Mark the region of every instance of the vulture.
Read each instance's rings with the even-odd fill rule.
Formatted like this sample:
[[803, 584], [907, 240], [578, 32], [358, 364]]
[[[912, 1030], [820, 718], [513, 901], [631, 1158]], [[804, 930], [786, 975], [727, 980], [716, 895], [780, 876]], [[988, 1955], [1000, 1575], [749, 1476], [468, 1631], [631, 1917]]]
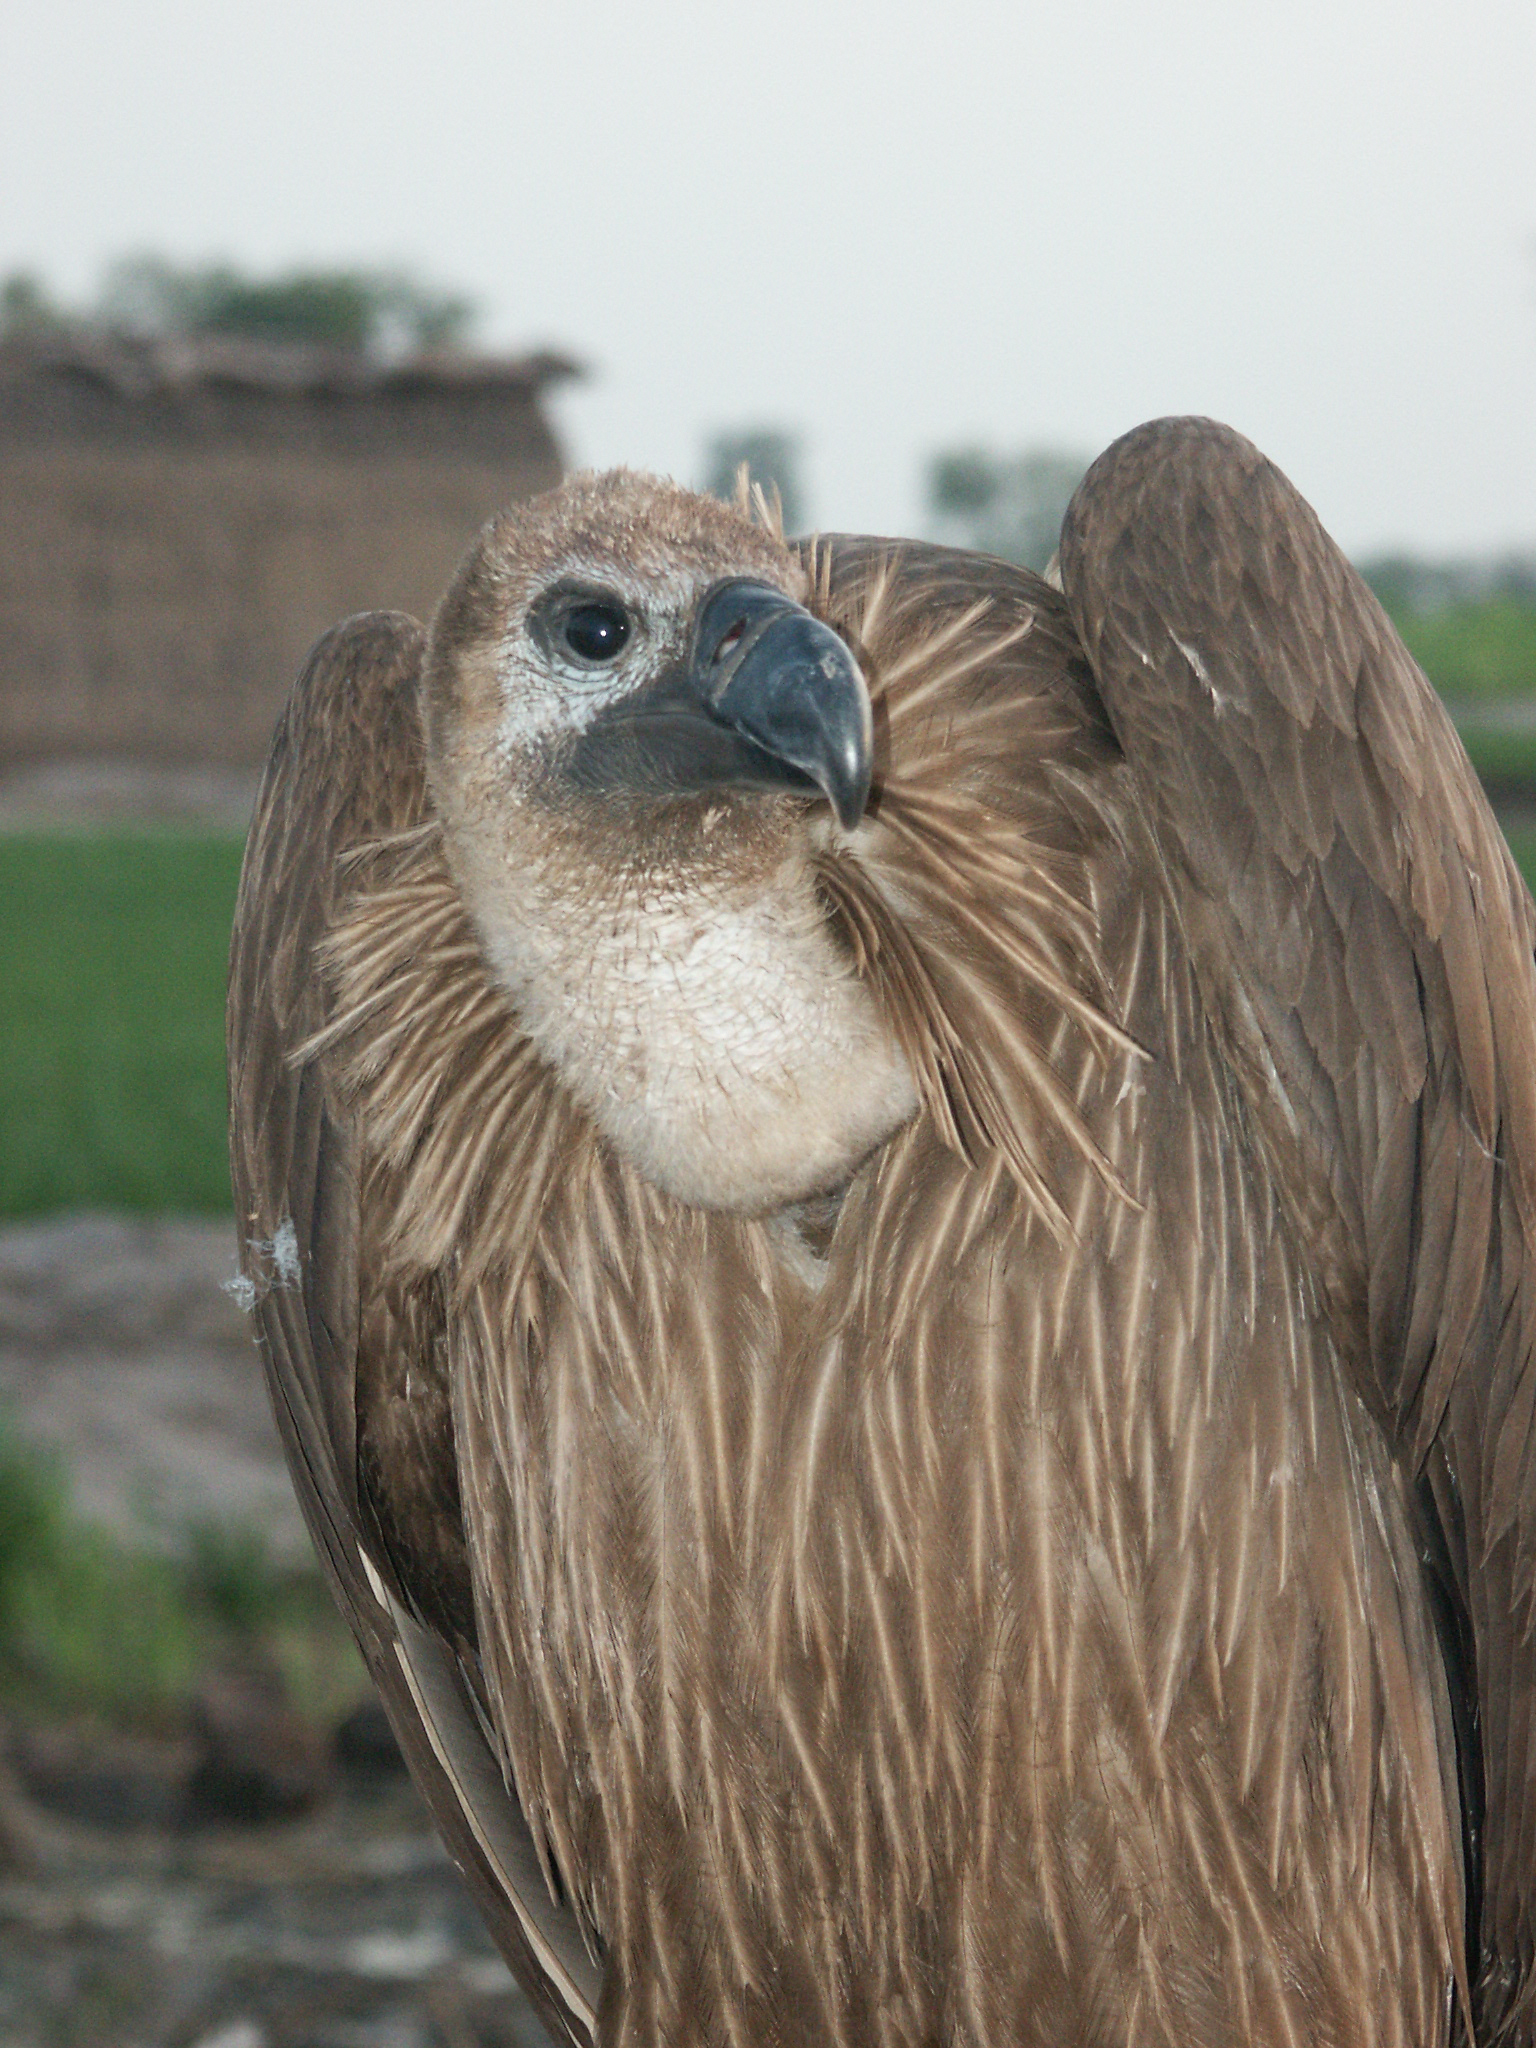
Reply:
[[1284, 476], [1229, 428], [1187, 418], [1141, 426], [1099, 458], [1073, 500], [1049, 580], [980, 554], [864, 537], [788, 542], [773, 517], [628, 471], [578, 476], [485, 528], [426, 628], [391, 612], [350, 619], [315, 647], [278, 727], [244, 859], [228, 1000], [233, 1165], [243, 1269], [288, 1460], [316, 1546], [436, 1823], [543, 2021], [576, 2048], [1103, 2048], [1536, 2043], [1536, 913], [1444, 711], [1366, 588]]

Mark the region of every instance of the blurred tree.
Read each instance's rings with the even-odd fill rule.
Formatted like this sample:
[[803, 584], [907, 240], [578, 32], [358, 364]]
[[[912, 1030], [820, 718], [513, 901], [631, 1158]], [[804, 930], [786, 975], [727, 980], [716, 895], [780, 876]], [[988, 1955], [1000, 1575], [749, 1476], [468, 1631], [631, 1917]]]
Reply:
[[782, 506], [785, 533], [799, 534], [806, 526], [806, 503], [801, 474], [801, 447], [798, 437], [781, 429], [759, 426], [714, 436], [708, 448], [705, 490], [729, 502], [735, 499], [737, 474], [742, 464], [746, 464], [751, 482], [762, 486], [771, 503], [776, 487]]
[[0, 339], [31, 337], [57, 331], [69, 324], [67, 316], [52, 298], [42, 281], [34, 272], [17, 271], [8, 275], [0, 284]]
[[1088, 464], [1087, 458], [1059, 450], [1033, 449], [1009, 456], [977, 445], [942, 451], [929, 460], [927, 475], [927, 503], [935, 539], [1002, 557], [1041, 572], [1055, 553], [1066, 508]]
[[363, 269], [295, 270], [270, 278], [254, 278], [228, 265], [180, 266], [150, 254], [119, 261], [108, 271], [95, 310], [103, 324], [147, 335], [239, 336], [279, 342], [305, 342], [379, 355], [396, 355], [422, 348], [458, 346], [472, 322], [474, 307], [466, 298], [433, 290], [404, 273]]

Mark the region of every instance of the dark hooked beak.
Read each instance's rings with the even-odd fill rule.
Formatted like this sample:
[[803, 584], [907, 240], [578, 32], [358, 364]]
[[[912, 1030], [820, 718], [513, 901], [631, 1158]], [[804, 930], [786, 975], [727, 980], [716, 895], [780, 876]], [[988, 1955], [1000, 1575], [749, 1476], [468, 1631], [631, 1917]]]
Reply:
[[872, 722], [868, 690], [855, 658], [837, 634], [780, 591], [746, 578], [715, 585], [698, 609], [688, 658], [680, 668], [599, 714], [576, 743], [569, 764], [583, 784], [667, 792], [722, 787], [822, 791], [846, 830], [858, 824], [868, 799], [872, 766]]
[[767, 786], [813, 784], [824, 793], [845, 829], [856, 826], [868, 800], [872, 760], [872, 720], [867, 686], [851, 651], [833, 630], [772, 587], [737, 579], [716, 587], [700, 606], [689, 673], [711, 715], [756, 748], [772, 763]]

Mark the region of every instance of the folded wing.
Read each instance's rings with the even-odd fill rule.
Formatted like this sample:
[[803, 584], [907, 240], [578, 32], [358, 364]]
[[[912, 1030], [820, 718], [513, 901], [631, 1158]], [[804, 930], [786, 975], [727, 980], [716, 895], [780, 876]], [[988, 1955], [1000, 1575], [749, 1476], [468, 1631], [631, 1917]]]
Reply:
[[1531, 2039], [1536, 1949], [1536, 1484], [1536, 967], [1536, 914], [1448, 717], [1372, 596], [1292, 487], [1247, 441], [1207, 420], [1167, 420], [1130, 433], [1093, 466], [1068, 514], [1060, 555], [1065, 593], [1135, 781], [1206, 998], [1287, 1192], [1359, 1388], [1419, 1484], [1427, 1571], [1437, 1599], [1459, 1727], [1472, 1926], [1480, 1926], [1483, 2021]]
[[[381, 1695], [414, 1777], [511, 1967], [557, 2038], [588, 2048], [600, 1974], [583, 1947], [574, 1917], [550, 1897], [534, 1848], [482, 1725], [471, 1606], [446, 1389], [432, 1377], [443, 1311], [431, 1291], [390, 1284], [378, 1247], [389, 1189], [333, 1083], [326, 1053], [303, 1050], [329, 1025], [328, 990], [314, 957], [347, 884], [346, 855], [358, 846], [420, 825], [428, 812], [416, 696], [423, 632], [403, 616], [371, 613], [339, 626], [316, 647], [277, 731], [247, 845], [232, 943], [228, 1019], [232, 1163], [242, 1263], [280, 1431], [306, 1522]], [[412, 1368], [418, 1394], [397, 1399]]]

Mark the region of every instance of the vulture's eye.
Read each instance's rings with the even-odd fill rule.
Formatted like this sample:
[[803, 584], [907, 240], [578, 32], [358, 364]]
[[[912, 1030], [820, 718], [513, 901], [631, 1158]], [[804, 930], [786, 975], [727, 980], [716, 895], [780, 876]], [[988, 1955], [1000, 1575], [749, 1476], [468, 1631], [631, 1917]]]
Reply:
[[566, 646], [583, 662], [598, 664], [609, 663], [618, 657], [630, 637], [631, 623], [627, 611], [615, 604], [595, 601], [577, 604], [565, 616], [561, 625], [561, 633]]

